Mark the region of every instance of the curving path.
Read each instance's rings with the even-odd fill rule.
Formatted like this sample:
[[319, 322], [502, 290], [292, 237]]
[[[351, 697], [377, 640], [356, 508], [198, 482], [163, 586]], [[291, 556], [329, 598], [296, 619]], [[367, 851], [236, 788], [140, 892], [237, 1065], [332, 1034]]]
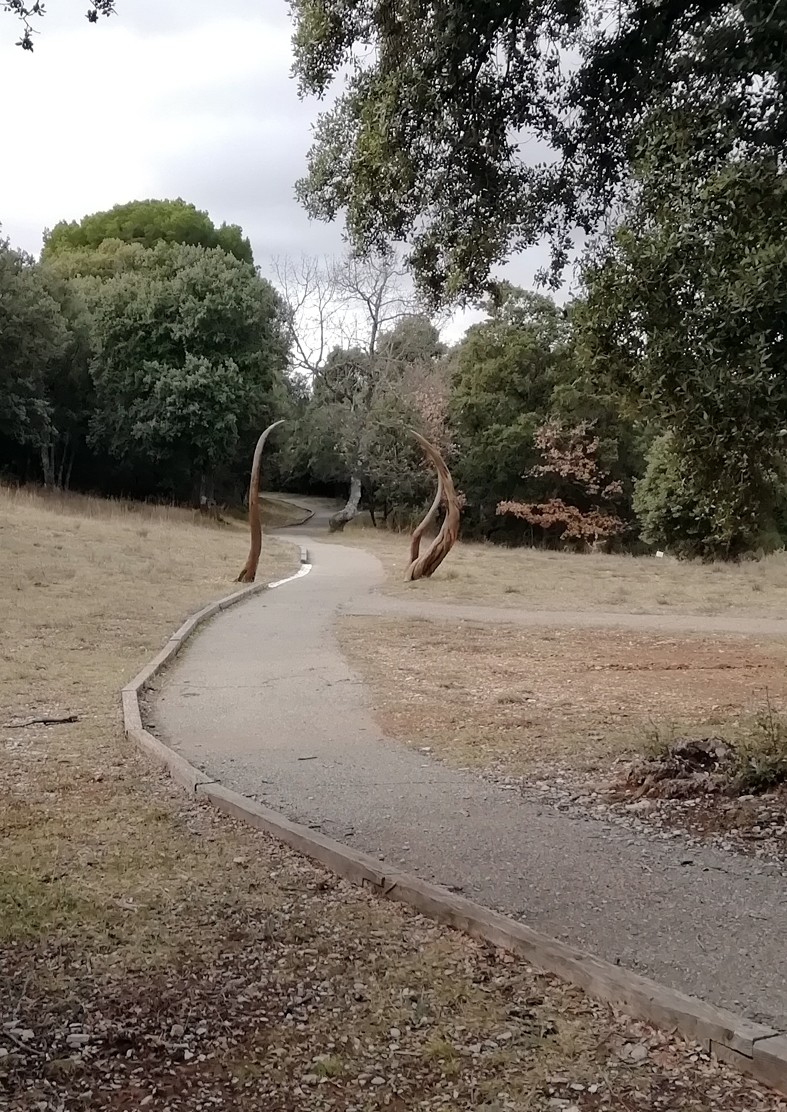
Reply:
[[[379, 561], [359, 549], [309, 542], [312, 574], [219, 615], [179, 655], [152, 699], [150, 728], [213, 778], [325, 833], [527, 922], [530, 926], [672, 986], [787, 1031], [787, 880], [777, 867], [709, 849], [686, 848], [679, 838], [658, 841], [597, 820], [570, 816], [464, 773], [452, 770], [382, 735], [374, 720], [370, 696], [340, 653], [332, 627], [340, 610], [413, 612], [370, 594], [383, 580]], [[313, 520], [298, 532], [302, 537], [321, 523]]]

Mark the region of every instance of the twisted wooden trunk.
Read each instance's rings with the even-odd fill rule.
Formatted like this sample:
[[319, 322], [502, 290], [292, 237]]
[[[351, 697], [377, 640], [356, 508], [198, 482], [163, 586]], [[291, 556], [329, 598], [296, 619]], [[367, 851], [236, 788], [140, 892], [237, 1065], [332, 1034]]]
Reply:
[[244, 583], [251, 583], [255, 581], [262, 545], [262, 532], [260, 502], [259, 494], [260, 490], [260, 469], [262, 452], [266, 441], [272, 430], [284, 422], [280, 420], [269, 425], [259, 437], [254, 453], [251, 472], [249, 491], [249, 500], [250, 551], [245, 564], [236, 581]]
[[[459, 502], [450, 473], [438, 449], [414, 430], [410, 430], [415, 438], [434, 465], [438, 476], [438, 488], [434, 501], [424, 518], [412, 534], [410, 548], [410, 561], [405, 578], [409, 581], [431, 576], [445, 558], [458, 538], [460, 515]], [[446, 510], [441, 529], [425, 553], [420, 556], [420, 544], [422, 536], [436, 516], [442, 500], [445, 502]]]

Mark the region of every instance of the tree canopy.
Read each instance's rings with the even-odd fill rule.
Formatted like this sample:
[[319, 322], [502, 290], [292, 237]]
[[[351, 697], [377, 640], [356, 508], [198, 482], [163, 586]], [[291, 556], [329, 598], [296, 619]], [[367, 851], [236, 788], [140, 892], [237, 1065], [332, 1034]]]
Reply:
[[51, 372], [65, 352], [68, 336], [59, 306], [49, 291], [44, 275], [29, 256], [12, 249], [7, 240], [0, 240], [0, 435], [38, 450], [46, 442], [52, 420], [52, 406], [48, 397], [48, 385]]
[[0, 470], [29, 477], [37, 472], [47, 485], [69, 486], [70, 481], [105, 491], [195, 499], [202, 493], [209, 501], [217, 482], [223, 494], [243, 488], [251, 450], [261, 428], [286, 405], [287, 322], [283, 300], [250, 264], [219, 248], [158, 240], [153, 246], [107, 238], [94, 247], [83, 245], [69, 250], [63, 242], [40, 263], [0, 243]]
[[653, 134], [651, 146], [637, 168], [638, 193], [612, 235], [599, 244], [586, 265], [587, 301], [581, 314], [581, 341], [590, 375], [613, 385], [669, 435], [659, 446], [639, 501], [651, 538], [693, 555], [735, 555], [756, 546], [770, 527], [783, 495], [782, 469], [787, 428], [787, 309], [783, 293], [787, 279], [787, 179], [777, 159], [767, 156], [729, 159], [724, 165], [701, 170], [685, 153], [692, 136], [673, 128]]
[[222, 250], [182, 245], [161, 244], [146, 252], [142, 267], [117, 275], [101, 285], [93, 306], [95, 353], [92, 372], [96, 390], [96, 409], [92, 421], [93, 440], [119, 459], [155, 465], [184, 482], [213, 477], [218, 467], [232, 457], [241, 433], [251, 434], [269, 419], [271, 395], [286, 358], [283, 305], [269, 284]]
[[77, 221], [59, 223], [45, 235], [42, 259], [49, 260], [63, 253], [84, 249], [91, 251], [99, 247], [105, 240], [119, 240], [126, 243], [135, 243], [145, 247], [154, 247], [158, 242], [184, 244], [209, 248], [219, 247], [240, 260], [253, 265], [253, 256], [249, 241], [238, 226], [223, 224], [217, 228], [207, 213], [180, 199], [172, 200], [146, 200], [117, 205], [109, 210], [88, 215]]
[[787, 5], [784, 0], [615, 0], [546, 2], [451, 0], [428, 4], [392, 5], [386, 0], [294, 0], [296, 69], [302, 94], [323, 97], [337, 78], [347, 79], [334, 105], [321, 114], [299, 194], [311, 215], [328, 220], [343, 212], [352, 241], [362, 249], [409, 241], [416, 275], [436, 300], [481, 291], [494, 264], [547, 236], [552, 246], [553, 276], [565, 262], [574, 228], [591, 231], [628, 187], [645, 120], [677, 108], [707, 124], [701, 147], [723, 157], [731, 151], [779, 154], [787, 138]]

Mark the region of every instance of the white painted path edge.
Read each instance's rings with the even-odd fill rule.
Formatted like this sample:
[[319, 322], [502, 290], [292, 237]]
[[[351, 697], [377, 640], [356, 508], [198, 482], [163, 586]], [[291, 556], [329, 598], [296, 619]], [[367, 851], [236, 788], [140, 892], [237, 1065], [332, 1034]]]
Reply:
[[378, 895], [397, 900], [440, 922], [523, 957], [537, 967], [575, 984], [596, 998], [615, 1005], [635, 1017], [693, 1040], [728, 1064], [787, 1095], [787, 1034], [751, 1021], [596, 958], [460, 896], [351, 849], [229, 789], [206, 775], [142, 727], [139, 699], [142, 689], [178, 652], [187, 639], [210, 617], [264, 590], [279, 588], [311, 572], [307, 550], [300, 548], [300, 569], [292, 575], [271, 583], [251, 584], [195, 612], [171, 637], [163, 649], [121, 690], [125, 734], [143, 753], [168, 770], [174, 780], [189, 791], [204, 798], [219, 809], [275, 837], [356, 884], [370, 886]]

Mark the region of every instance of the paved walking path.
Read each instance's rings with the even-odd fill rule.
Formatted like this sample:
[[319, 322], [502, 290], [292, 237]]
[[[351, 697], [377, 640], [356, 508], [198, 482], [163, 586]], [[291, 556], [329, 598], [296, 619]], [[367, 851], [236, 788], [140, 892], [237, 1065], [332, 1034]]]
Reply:
[[[152, 705], [152, 729], [215, 779], [333, 837], [526, 921], [528, 925], [663, 982], [787, 1031], [787, 879], [776, 867], [707, 848], [690, 850], [677, 838], [666, 842], [602, 822], [562, 814], [534, 797], [524, 797], [447, 767], [384, 736], [374, 721], [371, 697], [339, 651], [333, 629], [336, 611], [380, 608], [381, 598], [367, 595], [383, 581], [379, 561], [359, 549], [309, 541], [313, 570], [307, 577], [256, 597], [212, 620], [177, 658]], [[492, 612], [495, 621], [511, 620], [511, 611]], [[477, 620], [484, 608], [472, 608]]]

